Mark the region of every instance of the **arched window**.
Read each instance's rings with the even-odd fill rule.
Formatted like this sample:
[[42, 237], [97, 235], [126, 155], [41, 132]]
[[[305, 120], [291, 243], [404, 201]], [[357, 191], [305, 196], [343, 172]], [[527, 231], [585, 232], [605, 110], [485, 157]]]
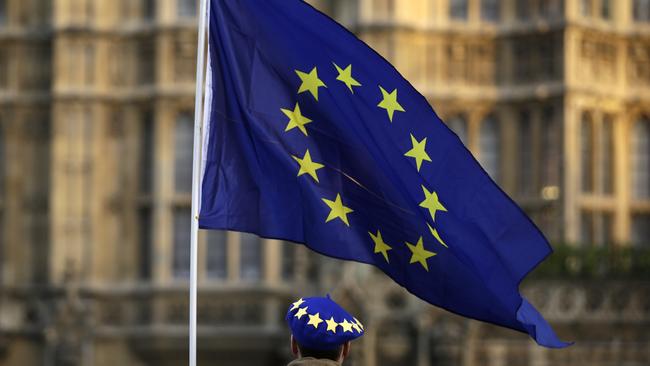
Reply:
[[600, 15], [603, 19], [607, 20], [611, 19], [612, 15], [612, 7], [611, 0], [601, 0], [600, 7]]
[[527, 20], [530, 18], [531, 14], [531, 10], [529, 0], [517, 0], [516, 3], [516, 8], [517, 18], [520, 20]]
[[223, 280], [227, 279], [228, 271], [228, 255], [227, 232], [219, 230], [210, 230], [206, 232], [207, 252], [207, 258], [206, 269], [207, 277], [211, 279]]
[[468, 0], [450, 0], [449, 7], [450, 14], [450, 18], [454, 20], [463, 20], [461, 21], [467, 20], [468, 14]]
[[560, 168], [562, 157], [561, 141], [562, 131], [562, 125], [558, 122], [556, 114], [558, 114], [553, 106], [549, 105], [543, 110], [542, 115], [543, 126], [542, 129], [542, 151], [541, 156], [542, 160], [541, 171], [541, 183], [543, 187], [557, 187], [560, 182]]
[[531, 114], [529, 110], [523, 110], [519, 112], [518, 129], [518, 136], [517, 140], [518, 146], [518, 193], [524, 196], [530, 196], [536, 192], [536, 188], [534, 182], [534, 173], [535, 163], [533, 147], [533, 130]]
[[281, 262], [282, 260], [281, 271], [281, 275], [282, 279], [286, 281], [290, 281], [294, 279], [295, 275], [296, 261], [296, 251], [297, 247], [294, 243], [288, 242], [282, 242], [282, 255]]
[[[178, 197], [191, 193], [193, 140], [193, 120], [191, 112], [182, 112], [177, 115], [174, 128], [174, 193], [182, 195]], [[173, 212], [174, 231], [173, 238], [173, 246], [173, 269], [174, 277], [179, 278], [185, 278], [189, 277], [190, 265], [189, 248], [190, 244], [190, 237], [191, 211], [189, 205], [184, 204], [174, 207]]]
[[650, 118], [643, 118], [636, 122], [633, 127], [632, 134], [632, 181], [633, 185], [632, 190], [634, 198], [646, 199], [650, 198]]
[[581, 0], [580, 3], [580, 12], [582, 16], [588, 17], [592, 15], [592, 0]]
[[196, 17], [197, 13], [197, 0], [177, 0], [177, 13], [180, 18], [191, 18]]
[[263, 259], [261, 238], [255, 235], [246, 233], [240, 233], [240, 279], [244, 281], [258, 281], [262, 279], [263, 269]]
[[500, 8], [499, 4], [500, 4], [499, 0], [481, 0], [481, 19], [488, 22], [495, 22], [499, 20], [500, 16]]
[[545, 18], [553, 18], [561, 16], [563, 13], [564, 3], [563, 5], [563, 0], [538, 0], [539, 11], [540, 15]]
[[498, 181], [500, 176], [500, 131], [499, 124], [494, 116], [489, 116], [482, 122], [480, 130], [480, 139], [479, 143], [480, 147], [480, 163], [489, 175], [496, 181]]
[[634, 246], [643, 247], [650, 247], [650, 215], [646, 213], [647, 214], [637, 214], [633, 215], [632, 220], [632, 226], [631, 241]]
[[146, 194], [150, 194], [153, 186], [153, 181], [154, 153], [155, 155], [154, 146], [155, 126], [153, 118], [153, 112], [149, 109], [143, 110], [141, 115], [142, 117], [139, 134], [139, 141], [138, 145], [139, 149], [139, 164], [138, 168], [139, 176], [139, 188], [141, 193]]
[[177, 117], [174, 134], [174, 147], [175, 191], [178, 193], [190, 193], [191, 191], [193, 152], [193, 117], [191, 113], [188, 112], [184, 113], [180, 113]]
[[155, 0], [143, 0], [142, 5], [142, 15], [143, 19], [148, 20], [154, 20], [156, 17], [156, 13]]
[[635, 21], [640, 22], [646, 22], [650, 21], [650, 0], [634, 0], [633, 13], [633, 17]]
[[447, 121], [448, 127], [459, 137], [463, 144], [467, 145], [468, 132], [467, 121], [463, 116], [459, 115], [453, 117]]
[[599, 212], [600, 211], [583, 210], [581, 213], [581, 234], [580, 241], [583, 246], [597, 246], [601, 247], [610, 244], [614, 242], [613, 233], [613, 213], [605, 211]]
[[1, 25], [5, 24], [7, 19], [6, 8], [6, 0], [0, 0], [0, 25]]
[[181, 208], [175, 208], [173, 215], [173, 276], [176, 278], [188, 278], [190, 273], [190, 240], [191, 218], [191, 211], [189, 207], [183, 207]]
[[599, 166], [600, 186], [603, 191], [599, 193], [612, 194], [614, 190], [614, 156], [615, 152], [614, 147], [614, 125], [615, 121], [614, 116], [607, 114], [603, 116], [600, 143], [601, 144], [600, 151], [600, 161]]
[[[152, 264], [151, 260], [153, 251], [152, 246], [152, 241], [153, 237], [152, 230], [153, 219], [152, 210], [152, 200], [151, 195], [153, 187], [154, 171], [155, 137], [155, 127], [152, 109], [146, 108], [141, 111], [140, 118], [140, 124], [138, 134], [138, 169], [137, 167], [139, 182], [140, 204], [138, 211], [139, 251], [139, 272], [141, 280], [147, 280], [151, 279], [152, 273]], [[120, 113], [115, 116], [115, 120], [123, 120], [123, 113]]]
[[580, 160], [581, 182], [581, 187], [583, 192], [593, 192], [594, 188], [594, 128], [591, 114], [587, 113], [583, 113], [581, 123], [580, 136], [581, 162]]

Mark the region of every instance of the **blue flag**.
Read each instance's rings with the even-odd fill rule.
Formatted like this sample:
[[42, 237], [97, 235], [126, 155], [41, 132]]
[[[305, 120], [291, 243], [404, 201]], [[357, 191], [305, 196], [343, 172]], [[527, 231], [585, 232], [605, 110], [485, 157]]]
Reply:
[[325, 255], [374, 265], [419, 298], [455, 313], [529, 333], [541, 346], [565, 347], [542, 316], [520, 295], [518, 287], [523, 278], [552, 251], [547, 241], [516, 204], [492, 181], [455, 134], [446, 127], [427, 102], [387, 61], [340, 25], [300, 0], [212, 0], [209, 22], [209, 116], [205, 127], [200, 220], [200, 228], [236, 230], [299, 243]]

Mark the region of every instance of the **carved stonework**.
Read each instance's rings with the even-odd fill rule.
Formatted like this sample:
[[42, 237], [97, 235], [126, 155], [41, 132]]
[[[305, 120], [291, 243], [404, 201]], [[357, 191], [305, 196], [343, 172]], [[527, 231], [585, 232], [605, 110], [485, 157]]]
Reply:
[[[188, 310], [187, 281], [173, 267], [179, 235], [175, 235], [175, 213], [190, 210], [190, 193], [177, 191], [175, 175], [190, 165], [177, 162], [190, 147], [177, 128], [193, 108], [197, 33], [196, 19], [179, 13], [178, 6], [194, 0], [0, 0], [0, 92], [0, 362], [29, 366], [110, 366], [177, 365], [186, 363]], [[624, 250], [632, 240], [641, 247], [649, 242], [645, 223], [650, 214], [650, 200], [637, 198], [632, 187], [637, 175], [632, 151], [637, 122], [650, 114], [650, 37], [645, 20], [635, 20], [632, 0], [499, 0], [500, 10], [486, 19], [481, 15], [488, 0], [313, 0], [314, 4], [341, 21], [392, 63], [419, 90], [480, 161], [490, 151], [499, 170], [498, 182], [554, 242], [596, 244]], [[224, 255], [209, 255], [213, 243], [202, 232], [199, 245], [199, 299], [200, 357], [207, 365], [228, 358], [232, 365], [278, 365], [278, 353], [289, 359], [283, 315], [294, 296], [330, 294], [364, 322], [368, 333], [353, 349], [352, 366], [403, 364], [422, 366], [556, 366], [649, 365], [650, 293], [647, 272], [636, 272], [636, 260], [619, 264], [626, 278], [609, 277], [607, 259], [590, 269], [587, 259], [576, 256], [567, 258], [570, 276], [556, 275], [554, 280], [531, 279], [522, 287], [527, 297], [550, 320], [564, 339], [579, 341], [573, 348], [559, 352], [533, 347], [525, 335], [461, 318], [424, 303], [369, 266], [326, 260], [301, 246], [291, 262], [279, 243], [264, 243], [259, 281], [243, 282], [240, 234], [226, 234]], [[587, 114], [593, 124], [590, 163], [585, 165], [582, 119]], [[644, 167], [644, 143], [637, 143], [638, 167]], [[78, 269], [73, 282], [67, 274], [71, 262]], [[610, 18], [603, 17], [601, 4], [609, 4]], [[581, 185], [583, 177], [592, 177], [593, 184]], [[594, 6], [584, 15], [582, 4]], [[452, 18], [451, 7], [462, 13]]]
[[[567, 362], [577, 366], [619, 364], [627, 362], [642, 364], [650, 362], [650, 352], [644, 352], [650, 345], [650, 336], [645, 331], [650, 324], [650, 285], [647, 281], [581, 280], [564, 281], [554, 280], [529, 280], [523, 288], [523, 293], [554, 326], [563, 340], [578, 340], [581, 345], [571, 347], [569, 352], [547, 350], [533, 345], [526, 335], [507, 329], [460, 317], [422, 302], [375, 270], [365, 271], [352, 282], [343, 279], [355, 274], [355, 264], [345, 264], [341, 272], [342, 283], [336, 290], [337, 299], [348, 304], [351, 299], [367, 297], [361, 304], [369, 323], [366, 328], [378, 334], [368, 346], [383, 364], [415, 364], [410, 357], [414, 354], [418, 355], [418, 366], [449, 365], [543, 365]], [[356, 357], [363, 365], [368, 358], [366, 352]], [[361, 339], [360, 343], [366, 343], [369, 339]], [[599, 353], [603, 348], [610, 351]]]
[[92, 329], [89, 310], [80, 296], [78, 289], [73, 286], [67, 286], [65, 289], [65, 296], [61, 299], [55, 301], [52, 308], [51, 322], [44, 330], [47, 346], [51, 358], [56, 366], [79, 366], [83, 365], [83, 351], [84, 343], [88, 340], [90, 329]]

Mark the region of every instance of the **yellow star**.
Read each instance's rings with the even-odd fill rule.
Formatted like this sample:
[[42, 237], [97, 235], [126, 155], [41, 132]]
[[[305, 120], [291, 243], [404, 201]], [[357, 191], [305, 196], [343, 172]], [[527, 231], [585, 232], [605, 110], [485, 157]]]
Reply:
[[315, 67], [308, 73], [297, 70], [295, 70], [296, 74], [301, 78], [302, 83], [299, 89], [298, 93], [302, 93], [308, 90], [318, 102], [318, 93], [319, 87], [327, 87], [324, 83], [318, 76], [317, 68]]
[[304, 174], [309, 174], [316, 182], [320, 182], [317, 175], [317, 170], [323, 168], [324, 166], [323, 164], [312, 162], [309, 150], [307, 150], [303, 158], [301, 159], [297, 157], [292, 155], [293, 159], [299, 163], [300, 167], [299, 171], [297, 176], [299, 177]]
[[430, 192], [422, 185], [423, 192], [424, 190], [425, 200], [418, 206], [428, 209], [431, 215], [433, 220], [435, 221], [435, 216], [437, 211], [447, 212], [447, 210], [442, 204], [439, 200], [436, 192]]
[[352, 77], [352, 64], [348, 65], [345, 69], [341, 69], [335, 62], [334, 65], [336, 69], [339, 74], [337, 79], [345, 84], [353, 94], [354, 93], [353, 86], [362, 86], [359, 82]]
[[285, 132], [289, 131], [297, 127], [305, 136], [308, 136], [307, 129], [306, 131], [305, 125], [313, 121], [302, 115], [302, 114], [299, 106], [297, 102], [293, 111], [288, 109], [281, 109], [281, 111], [290, 119], [286, 128]]
[[294, 315], [299, 319], [301, 319], [302, 316], [307, 315], [307, 311], [308, 307], [303, 307], [305, 308], [299, 308], [298, 312]]
[[414, 158], [416, 161], [417, 171], [419, 172], [423, 161], [431, 162], [432, 161], [426, 151], [426, 147], [427, 139], [426, 137], [421, 141], [418, 142], [416, 138], [411, 134], [412, 149], [405, 153], [405, 156]]
[[405, 112], [402, 106], [398, 103], [397, 98], [397, 89], [395, 89], [389, 94], [383, 87], [379, 86], [383, 97], [383, 99], [378, 105], [378, 107], [382, 108], [387, 110], [390, 121], [392, 122], [393, 116], [395, 111]]
[[328, 320], [326, 320], [327, 327], [327, 331], [331, 331], [335, 333], [336, 333], [336, 328], [337, 328], [339, 324], [335, 321], [333, 317], [332, 317]]
[[389, 264], [388, 251], [392, 249], [391, 247], [384, 242], [380, 232], [378, 229], [377, 234], [378, 235], [375, 235], [370, 232], [369, 233], [375, 245], [374, 250], [374, 254], [381, 253], [384, 257], [385, 259]]
[[352, 327], [353, 327], [352, 323], [348, 322], [347, 319], [344, 319], [344, 321], [338, 324], [343, 328], [344, 333], [345, 332], [352, 332]]
[[442, 245], [447, 248], [449, 248], [448, 247], [444, 241], [442, 239], [439, 234], [437, 230], [427, 223], [427, 225], [431, 233], [440, 243]]
[[318, 328], [318, 325], [324, 321], [320, 318], [319, 313], [314, 314], [316, 315], [308, 315], [309, 317], [308, 325], [311, 325], [315, 327], [313, 328]]
[[353, 212], [353, 210], [343, 205], [340, 195], [341, 194], [337, 194], [335, 201], [328, 200], [323, 198], [323, 200], [331, 210], [325, 222], [329, 222], [339, 217], [347, 226], [350, 226], [348, 221], [347, 214]]
[[436, 255], [436, 253], [428, 251], [424, 249], [422, 236], [421, 236], [415, 246], [407, 242], [406, 243], [412, 253], [412, 256], [410, 260], [410, 264], [418, 262], [424, 267], [427, 272], [428, 269], [427, 259]]
[[362, 330], [364, 330], [364, 326], [363, 325], [357, 318], [353, 317], [353, 318], [356, 323], [360, 328]]
[[303, 298], [300, 298], [300, 299], [292, 304], [292, 308], [289, 310], [292, 311], [299, 308], [301, 304], [305, 303], [304, 302]]

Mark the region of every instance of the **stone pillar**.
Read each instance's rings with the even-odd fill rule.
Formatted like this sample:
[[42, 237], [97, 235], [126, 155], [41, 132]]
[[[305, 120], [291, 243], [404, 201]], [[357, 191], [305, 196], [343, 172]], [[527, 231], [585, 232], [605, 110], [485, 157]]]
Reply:
[[480, 12], [481, 8], [480, 7], [480, 0], [467, 0], [468, 2], [468, 23], [476, 24], [476, 23], [480, 22], [481, 15]]
[[501, 173], [498, 182], [505, 191], [512, 195], [517, 193], [517, 175], [519, 172], [517, 159], [520, 155], [518, 149], [519, 145], [518, 132], [518, 112], [511, 107], [508, 107], [501, 110], [496, 116], [499, 121], [501, 141], [500, 145], [501, 157]]
[[[424, 316], [416, 323], [417, 327], [417, 366], [431, 366], [430, 360], [431, 356], [430, 342], [431, 340], [429, 330], [432, 326], [429, 316]], [[420, 310], [420, 312], [424, 312], [424, 310]]]
[[[264, 283], [270, 287], [275, 288], [282, 283], [282, 248], [283, 242], [279, 240], [262, 239], [263, 268], [264, 270], [263, 279]], [[279, 330], [284, 324], [278, 321], [279, 319], [277, 315], [282, 313], [283, 309], [286, 304], [282, 303], [278, 298], [268, 299], [265, 303], [265, 327], [275, 330]]]
[[[505, 23], [509, 23], [515, 21], [517, 16], [516, 11], [516, 0], [501, 0], [500, 3], [501, 19], [503, 19]], [[541, 0], [544, 1], [546, 0]]]
[[[564, 174], [563, 178], [564, 220], [564, 240], [569, 243], [576, 243], [579, 239], [579, 214], [578, 199], [580, 187], [579, 183], [580, 163], [579, 137], [580, 131], [580, 112], [573, 93], [569, 92], [564, 99], [563, 118], [563, 170]], [[564, 77], [567, 90], [571, 90], [578, 82], [576, 71], [567, 67], [577, 65], [579, 43], [577, 39], [578, 35], [573, 28], [569, 28], [564, 34]], [[573, 11], [574, 4], [577, 8], [577, 2], [566, 1], [567, 11]]]
[[158, 100], [156, 108], [155, 119], [156, 123], [154, 148], [155, 163], [153, 185], [154, 183], [154, 221], [154, 241], [157, 245], [154, 266], [156, 276], [155, 281], [160, 284], [168, 284], [173, 277], [171, 269], [173, 261], [173, 206], [172, 202], [174, 193], [174, 158], [173, 137], [176, 112], [175, 106], [163, 100]]
[[62, 282], [65, 273], [75, 276], [88, 275], [88, 261], [92, 243], [91, 236], [92, 180], [92, 148], [94, 144], [92, 118], [93, 114], [92, 105], [66, 101], [57, 103], [53, 117], [52, 158], [52, 180], [50, 218], [51, 222], [51, 277], [55, 283]]
[[629, 241], [631, 237], [631, 220], [630, 216], [631, 190], [631, 184], [632, 174], [630, 160], [630, 148], [631, 129], [633, 125], [632, 115], [627, 111], [622, 111], [616, 118], [614, 133], [615, 165], [614, 175], [619, 179], [614, 187], [616, 211], [616, 216], [614, 239], [619, 243], [625, 243]]
[[379, 322], [371, 320], [375, 319], [370, 319], [366, 324], [364, 336], [362, 337], [363, 341], [364, 366], [374, 366], [378, 365], [377, 360], [378, 347], [377, 344], [377, 331], [376, 327]]
[[488, 346], [487, 350], [488, 366], [507, 366], [507, 346], [500, 342], [493, 342]]
[[2, 264], [0, 277], [6, 285], [15, 285], [24, 284], [27, 280], [27, 261], [25, 240], [22, 222], [22, 218], [26, 216], [25, 207], [22, 201], [24, 180], [23, 168], [21, 163], [24, 150], [24, 143], [21, 131], [20, 119], [16, 110], [12, 109], [4, 115], [6, 119], [3, 123], [5, 144], [5, 181], [4, 188], [6, 192], [3, 204], [4, 224], [0, 235], [4, 235]]
[[480, 128], [482, 120], [485, 116], [484, 112], [475, 107], [470, 107], [470, 110], [468, 114], [468, 138], [467, 145], [478, 161], [480, 158], [480, 147], [479, 143], [480, 135]]
[[565, 240], [570, 243], [578, 243], [580, 235], [579, 216], [580, 212], [579, 207], [580, 183], [580, 148], [579, 144], [580, 126], [580, 111], [576, 108], [572, 97], [566, 97], [567, 105], [564, 112], [564, 117], [565, 121], [564, 128], [564, 201], [565, 205], [564, 209], [565, 215]]
[[237, 232], [230, 232], [228, 236], [228, 253], [227, 251], [228, 259], [228, 280], [234, 282], [238, 281], [239, 277], [240, 269], [240, 239], [241, 233]]
[[528, 346], [529, 354], [529, 366], [548, 366], [547, 354], [548, 352], [546, 348], [539, 346], [533, 342], [529, 342], [529, 348]]
[[468, 323], [465, 341], [464, 341], [462, 349], [462, 366], [472, 366], [476, 365], [477, 341], [477, 337], [480, 326], [478, 322], [474, 320], [468, 319], [467, 322]]
[[[542, 178], [542, 172], [544, 168], [542, 165], [544, 161], [542, 144], [544, 133], [550, 123], [549, 121], [544, 121], [542, 116], [544, 103], [547, 100], [544, 100], [543, 103], [537, 104], [535, 109], [531, 110], [530, 120], [531, 126], [532, 144], [531, 148], [532, 154], [534, 160], [532, 170], [532, 176], [533, 194], [535, 198], [541, 197], [541, 191], [543, 187]], [[517, 171], [519, 171], [519, 167], [517, 167]]]

